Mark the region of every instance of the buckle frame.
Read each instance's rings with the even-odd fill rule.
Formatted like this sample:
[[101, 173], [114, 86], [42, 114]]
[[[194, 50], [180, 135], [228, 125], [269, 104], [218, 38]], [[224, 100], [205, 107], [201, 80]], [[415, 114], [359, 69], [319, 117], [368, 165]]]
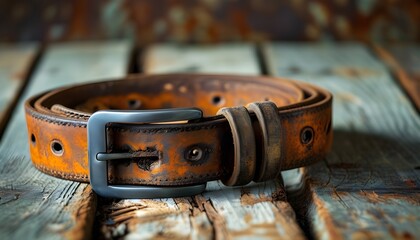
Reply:
[[122, 153], [106, 153], [106, 125], [113, 122], [118, 123], [145, 123], [164, 122], [188, 120], [198, 119], [202, 117], [202, 110], [195, 108], [174, 108], [172, 109], [146, 110], [131, 111], [127, 110], [113, 110], [99, 111], [92, 114], [88, 121], [87, 127], [89, 170], [90, 183], [94, 191], [100, 196], [114, 198], [159, 198], [178, 197], [195, 195], [204, 192], [207, 183], [190, 186], [161, 187], [147, 186], [121, 185], [108, 185], [108, 171], [107, 160], [121, 159], [129, 155]]

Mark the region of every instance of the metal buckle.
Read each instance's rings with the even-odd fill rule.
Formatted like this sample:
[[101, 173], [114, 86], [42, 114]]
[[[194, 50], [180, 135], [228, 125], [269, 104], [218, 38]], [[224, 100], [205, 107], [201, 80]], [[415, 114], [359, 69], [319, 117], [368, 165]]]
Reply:
[[175, 108], [173, 109], [148, 110], [136, 111], [100, 111], [96, 112], [89, 118], [87, 126], [88, 136], [88, 148], [89, 166], [90, 182], [93, 189], [97, 194], [104, 197], [121, 198], [160, 198], [189, 196], [198, 194], [205, 191], [206, 183], [192, 186], [168, 187], [136, 186], [130, 185], [108, 185], [107, 161], [110, 160], [125, 158], [128, 154], [124, 153], [106, 153], [106, 125], [113, 122], [118, 123], [145, 123], [162, 122], [177, 121], [197, 119], [202, 117], [202, 110], [194, 108]]

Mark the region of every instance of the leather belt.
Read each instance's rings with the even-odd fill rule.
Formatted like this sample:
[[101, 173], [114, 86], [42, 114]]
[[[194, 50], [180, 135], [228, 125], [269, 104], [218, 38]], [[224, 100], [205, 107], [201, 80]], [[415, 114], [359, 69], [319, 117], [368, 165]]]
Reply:
[[252, 181], [265, 181], [278, 177], [280, 171], [304, 166], [323, 159], [331, 147], [332, 139], [332, 95], [327, 91], [306, 83], [270, 77], [185, 74], [166, 75], [138, 75], [116, 80], [67, 87], [54, 90], [32, 97], [25, 104], [31, 159], [36, 168], [43, 172], [60, 178], [91, 183], [94, 190], [100, 195], [108, 197], [129, 198], [173, 197], [196, 194], [204, 190], [206, 181], [221, 180], [227, 186], [244, 185]]

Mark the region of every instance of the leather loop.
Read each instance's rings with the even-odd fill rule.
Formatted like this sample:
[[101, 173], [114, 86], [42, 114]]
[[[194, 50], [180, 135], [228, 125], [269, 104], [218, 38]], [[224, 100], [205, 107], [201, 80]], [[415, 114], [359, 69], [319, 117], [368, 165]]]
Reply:
[[226, 179], [222, 179], [223, 183], [228, 186], [235, 186], [248, 184], [254, 177], [256, 166], [256, 146], [254, 133], [251, 120], [248, 112], [246, 108], [242, 106], [239, 107], [225, 108], [220, 109], [217, 113], [217, 115], [223, 115], [228, 121], [232, 131], [234, 148], [234, 156], [232, 172], [230, 176]]
[[257, 154], [257, 169], [254, 181], [259, 182], [276, 178], [280, 172], [281, 166], [281, 149], [282, 141], [281, 122], [277, 106], [272, 102], [267, 101], [263, 102], [256, 102], [248, 104], [247, 107], [249, 111], [255, 114], [258, 120], [260, 133], [260, 143], [261, 147], [256, 148], [260, 150]]

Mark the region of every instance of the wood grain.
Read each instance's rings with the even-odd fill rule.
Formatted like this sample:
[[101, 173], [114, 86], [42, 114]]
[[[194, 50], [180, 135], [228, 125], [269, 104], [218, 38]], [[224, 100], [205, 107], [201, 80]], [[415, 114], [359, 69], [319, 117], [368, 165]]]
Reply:
[[255, 75], [260, 73], [255, 49], [246, 44], [231, 44], [209, 45], [195, 45], [197, 46], [185, 45], [165, 44], [163, 45], [154, 45], [147, 48], [141, 58], [144, 72], [149, 73], [191, 72], [210, 73], [215, 73], [248, 74]]
[[[286, 200], [284, 188], [281, 179], [259, 184], [251, 184], [244, 187], [224, 187], [222, 183], [216, 181], [208, 183], [206, 191], [202, 194], [192, 197], [171, 199], [137, 200], [124, 200], [105, 203], [102, 207], [105, 213], [102, 217], [102, 232], [106, 238], [117, 237], [123, 237], [127, 239], [150, 239], [154, 238], [171, 239], [294, 239], [301, 239], [305, 238], [296, 221], [294, 212]], [[228, 44], [215, 46], [197, 47], [183, 47], [179, 48], [175, 45], [156, 45], [146, 51], [146, 56], [143, 60], [145, 73], [164, 73], [184, 71], [228, 73], [259, 74], [256, 52], [252, 45], [236, 45]]]
[[295, 204], [295, 209], [302, 209], [296, 213], [305, 218], [314, 238], [327, 239], [363, 239], [367, 238], [382, 239], [411, 239], [420, 238], [420, 172], [420, 119], [407, 98], [395, 83], [382, 62], [375, 58], [368, 49], [359, 44], [342, 44], [334, 45], [310, 44], [267, 44], [264, 48], [264, 54], [271, 74], [307, 81], [327, 88], [334, 93], [334, 131], [335, 137], [332, 152], [324, 161], [301, 170], [303, 175], [294, 174], [295, 179], [286, 183], [289, 197]]
[[34, 43], [18, 44], [7, 44], [1, 43], [0, 46], [0, 118], [0, 137], [3, 132], [15, 103], [16, 103], [18, 96], [24, 85], [37, 54], [38, 49], [38, 45]]
[[91, 81], [101, 78], [119, 77], [125, 75], [130, 51], [130, 44], [126, 42], [85, 42], [83, 43], [65, 43], [53, 45], [46, 50], [17, 107], [5, 132], [0, 149], [0, 239], [84, 239], [89, 238], [95, 211], [95, 196], [87, 184], [57, 179], [41, 173], [34, 168], [30, 161], [28, 149], [26, 126], [24, 118], [23, 101], [29, 96], [44, 90], [64, 85]]
[[378, 54], [381, 59], [387, 64], [393, 73], [396, 78], [405, 90], [408, 95], [411, 99], [419, 112], [420, 112], [420, 45], [412, 44], [397, 44], [395, 45], [375, 45], [374, 48]]

